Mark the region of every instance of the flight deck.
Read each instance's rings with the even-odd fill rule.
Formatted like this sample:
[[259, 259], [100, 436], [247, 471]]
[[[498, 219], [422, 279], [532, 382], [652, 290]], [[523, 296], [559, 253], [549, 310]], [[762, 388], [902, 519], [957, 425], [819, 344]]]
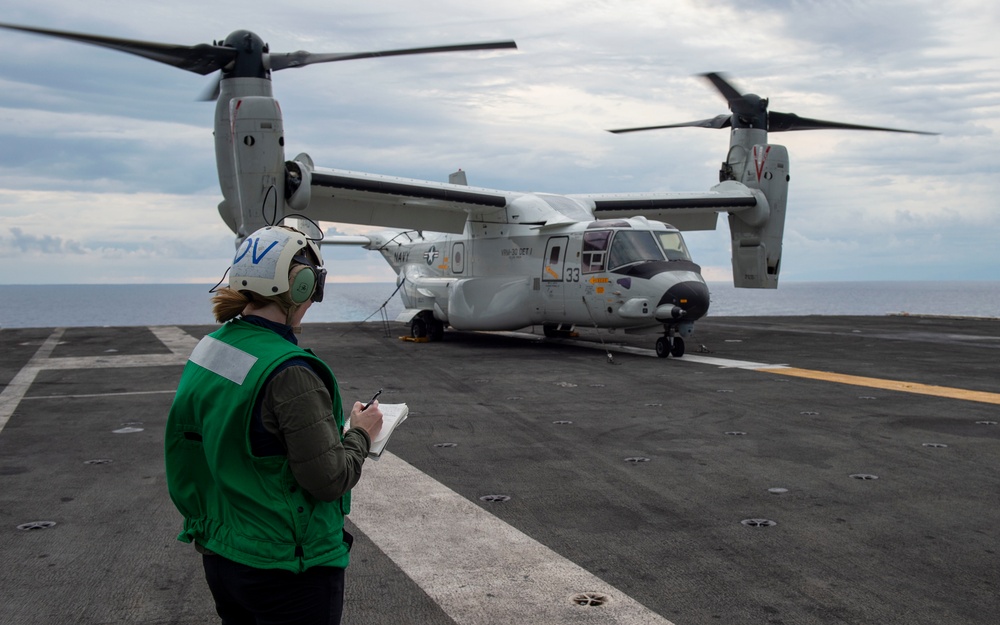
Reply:
[[[409, 418], [394, 434], [382, 459], [366, 462], [347, 527], [356, 537], [348, 572], [344, 625], [411, 623], [450, 625], [599, 623], [986, 624], [1000, 615], [1000, 557], [1000, 320], [904, 316], [864, 317], [707, 317], [681, 358], [656, 358], [653, 336], [581, 330], [578, 339], [545, 339], [540, 328], [510, 333], [445, 332], [442, 342], [411, 342], [404, 324], [306, 324], [300, 341], [332, 365], [347, 405], [384, 388], [380, 401], [409, 404]], [[164, 425], [175, 387], [190, 349], [215, 326], [3, 329], [0, 335], [0, 622], [22, 625], [58, 623], [217, 623], [195, 549], [175, 539], [181, 521], [166, 492], [162, 453]]]

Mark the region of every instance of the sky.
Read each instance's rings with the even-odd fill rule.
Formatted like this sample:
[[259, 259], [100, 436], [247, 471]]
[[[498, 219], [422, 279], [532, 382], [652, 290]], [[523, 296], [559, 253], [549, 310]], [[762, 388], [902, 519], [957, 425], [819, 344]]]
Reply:
[[[276, 51], [345, 52], [514, 39], [519, 50], [397, 57], [325, 64], [274, 73], [274, 90], [284, 116], [287, 159], [306, 151], [318, 166], [439, 181], [461, 167], [472, 185], [501, 190], [588, 193], [655, 191], [705, 192], [718, 182], [718, 170], [728, 148], [728, 130], [689, 128], [613, 136], [606, 129], [692, 121], [728, 112], [726, 102], [699, 74], [722, 71], [739, 90], [770, 98], [771, 110], [827, 120], [937, 132], [937, 136], [832, 130], [770, 134], [770, 141], [789, 148], [791, 176], [782, 262], [783, 281], [1000, 280], [1000, 44], [1000, 4], [982, 1], [863, 0], [507, 0], [503, 2], [302, 0], [278, 7], [274, 2], [104, 0], [100, 12], [67, 0], [39, 0], [5, 6], [2, 22], [185, 45], [221, 40], [238, 28], [255, 31]], [[233, 236], [218, 217], [219, 192], [212, 135], [214, 104], [195, 101], [211, 79], [111, 50], [0, 29], [0, 80], [0, 284], [216, 283], [233, 257]], [[376, 252], [323, 248], [331, 281], [391, 282], [395, 275]], [[731, 280], [728, 226], [722, 217], [717, 231], [686, 233], [689, 248], [708, 280]], [[355, 226], [329, 225], [339, 233], [364, 232]]]

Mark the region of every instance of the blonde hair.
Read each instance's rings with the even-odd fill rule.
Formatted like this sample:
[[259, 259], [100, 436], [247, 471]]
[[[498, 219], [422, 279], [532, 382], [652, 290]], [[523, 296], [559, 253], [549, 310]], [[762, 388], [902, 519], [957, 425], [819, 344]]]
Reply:
[[238, 316], [253, 300], [253, 294], [250, 292], [239, 292], [227, 286], [221, 288], [216, 291], [212, 298], [213, 312], [217, 322], [222, 323], [226, 322]]
[[[212, 297], [213, 313], [217, 322], [223, 323], [238, 317], [250, 303], [260, 308], [274, 302], [280, 307], [287, 317], [291, 316], [300, 305], [293, 302], [290, 295], [287, 291], [278, 295], [270, 296], [263, 296], [251, 291], [239, 291], [227, 286], [218, 289]], [[289, 274], [289, 283], [294, 282], [295, 276], [307, 266], [295, 263], [291, 268]]]

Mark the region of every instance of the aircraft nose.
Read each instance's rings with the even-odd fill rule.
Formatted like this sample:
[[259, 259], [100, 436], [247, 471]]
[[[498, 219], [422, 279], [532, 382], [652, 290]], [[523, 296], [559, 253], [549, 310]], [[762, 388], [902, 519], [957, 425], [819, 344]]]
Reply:
[[710, 301], [708, 286], [703, 282], [697, 281], [684, 281], [671, 286], [662, 297], [656, 309], [656, 319], [665, 322], [680, 320], [693, 321], [701, 318], [707, 313]]

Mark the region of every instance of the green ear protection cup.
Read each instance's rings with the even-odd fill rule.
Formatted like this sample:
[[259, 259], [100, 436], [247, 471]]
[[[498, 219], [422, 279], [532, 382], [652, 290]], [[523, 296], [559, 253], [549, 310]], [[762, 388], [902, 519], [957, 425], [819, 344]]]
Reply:
[[297, 273], [289, 290], [289, 295], [294, 303], [298, 305], [302, 304], [309, 300], [315, 291], [316, 283], [316, 278], [315, 271], [310, 267], [305, 267]]
[[312, 294], [312, 301], [318, 303], [323, 301], [327, 271], [324, 267], [316, 265], [312, 259], [304, 252], [297, 254], [292, 258], [293, 262], [303, 265], [310, 270], [314, 278]]

